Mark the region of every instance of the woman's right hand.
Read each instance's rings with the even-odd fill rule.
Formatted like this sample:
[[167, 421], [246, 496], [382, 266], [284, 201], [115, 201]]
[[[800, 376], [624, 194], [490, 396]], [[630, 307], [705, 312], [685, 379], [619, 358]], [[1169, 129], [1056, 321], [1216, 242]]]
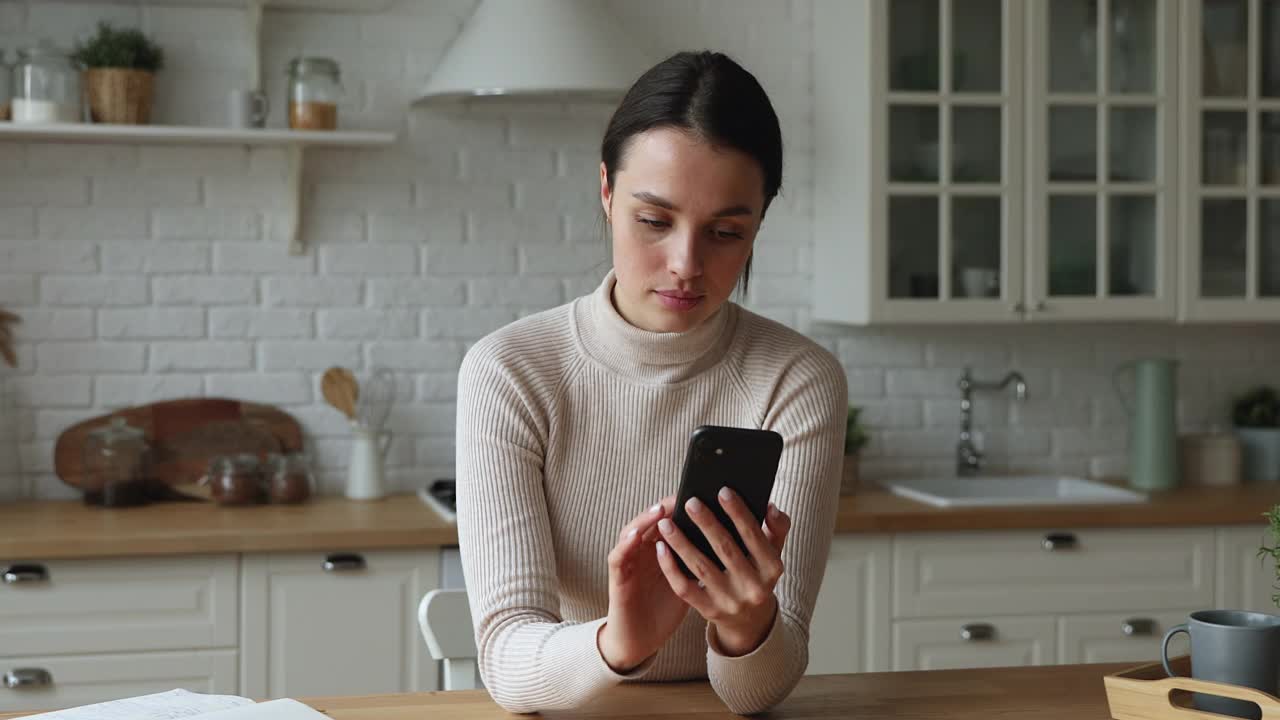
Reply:
[[657, 652], [680, 625], [690, 607], [672, 591], [656, 558], [657, 521], [672, 516], [675, 496], [668, 496], [629, 522], [621, 531], [617, 543], [609, 555], [609, 606], [607, 619], [597, 635], [597, 644], [602, 657], [619, 674], [631, 671]]

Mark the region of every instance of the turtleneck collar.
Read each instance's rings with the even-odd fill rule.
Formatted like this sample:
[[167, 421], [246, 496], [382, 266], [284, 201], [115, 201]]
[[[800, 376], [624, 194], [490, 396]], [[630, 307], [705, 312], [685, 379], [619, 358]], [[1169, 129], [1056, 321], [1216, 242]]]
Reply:
[[641, 329], [631, 324], [620, 315], [612, 299], [617, 277], [611, 269], [593, 294], [582, 297], [575, 303], [574, 314], [579, 336], [588, 354], [601, 363], [629, 378], [648, 383], [671, 383], [686, 379], [716, 364], [722, 358], [732, 339], [738, 320], [738, 308], [733, 302], [726, 302], [711, 316], [694, 328], [684, 332], [654, 332]]

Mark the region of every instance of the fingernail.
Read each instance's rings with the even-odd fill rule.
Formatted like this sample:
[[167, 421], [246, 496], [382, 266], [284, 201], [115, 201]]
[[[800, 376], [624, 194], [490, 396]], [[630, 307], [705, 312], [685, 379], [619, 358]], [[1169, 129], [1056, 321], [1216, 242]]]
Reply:
[[638, 532], [638, 528], [632, 528], [627, 534], [627, 540], [633, 540], [637, 536]]
[[778, 517], [779, 512], [776, 506], [771, 502], [768, 509], [768, 513], [770, 517]]
[[664, 557], [667, 553], [667, 549], [665, 543], [659, 540], [656, 544], [657, 550], [657, 554]]
[[659, 529], [663, 534], [667, 534], [671, 533], [673, 529], [673, 525], [670, 520], [663, 518], [665, 519], [660, 520], [658, 524]]
[[657, 513], [661, 511], [662, 507], [661, 502], [652, 506], [649, 510], [650, 513]]
[[732, 499], [732, 493], [730, 489], [726, 486], [721, 488], [718, 494], [719, 498], [724, 501], [728, 501]]
[[703, 504], [698, 498], [694, 497], [689, 499], [686, 504], [686, 507], [688, 511], [695, 514], [701, 512], [703, 509]]

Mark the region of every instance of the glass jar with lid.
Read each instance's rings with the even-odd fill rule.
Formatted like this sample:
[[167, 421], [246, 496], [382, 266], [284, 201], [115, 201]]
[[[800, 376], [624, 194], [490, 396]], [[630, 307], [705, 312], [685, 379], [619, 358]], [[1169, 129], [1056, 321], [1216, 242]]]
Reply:
[[266, 488], [259, 458], [250, 452], [235, 455], [219, 456], [212, 459], [209, 464], [208, 473], [200, 479], [199, 483], [210, 487], [212, 499], [220, 505], [248, 505], [264, 502], [266, 498]]
[[337, 126], [337, 106], [343, 96], [339, 65], [333, 59], [321, 57], [300, 57], [292, 59], [288, 66], [288, 115], [290, 128], [298, 130], [334, 130]]
[[291, 504], [305, 502], [313, 493], [314, 481], [306, 454], [302, 452], [295, 452], [284, 454], [274, 453], [268, 458], [272, 469], [268, 484], [271, 503]]
[[149, 448], [143, 430], [130, 426], [124, 417], [115, 416], [106, 425], [89, 432], [86, 437], [83, 451], [85, 504], [124, 507], [147, 504], [149, 500], [147, 473]]
[[12, 73], [12, 96], [10, 107], [12, 121], [16, 123], [66, 123], [79, 122], [81, 118], [81, 96], [80, 73], [69, 54], [46, 43], [18, 50], [17, 61]]

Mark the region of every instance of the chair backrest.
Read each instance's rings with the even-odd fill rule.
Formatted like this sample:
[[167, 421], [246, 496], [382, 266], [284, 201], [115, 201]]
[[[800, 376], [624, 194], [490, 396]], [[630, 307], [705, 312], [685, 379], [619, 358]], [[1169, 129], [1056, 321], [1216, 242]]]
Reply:
[[476, 677], [477, 667], [473, 628], [466, 591], [461, 589], [437, 589], [429, 592], [423, 597], [418, 610], [419, 625], [431, 656], [444, 664], [444, 690], [474, 689], [478, 685]]

